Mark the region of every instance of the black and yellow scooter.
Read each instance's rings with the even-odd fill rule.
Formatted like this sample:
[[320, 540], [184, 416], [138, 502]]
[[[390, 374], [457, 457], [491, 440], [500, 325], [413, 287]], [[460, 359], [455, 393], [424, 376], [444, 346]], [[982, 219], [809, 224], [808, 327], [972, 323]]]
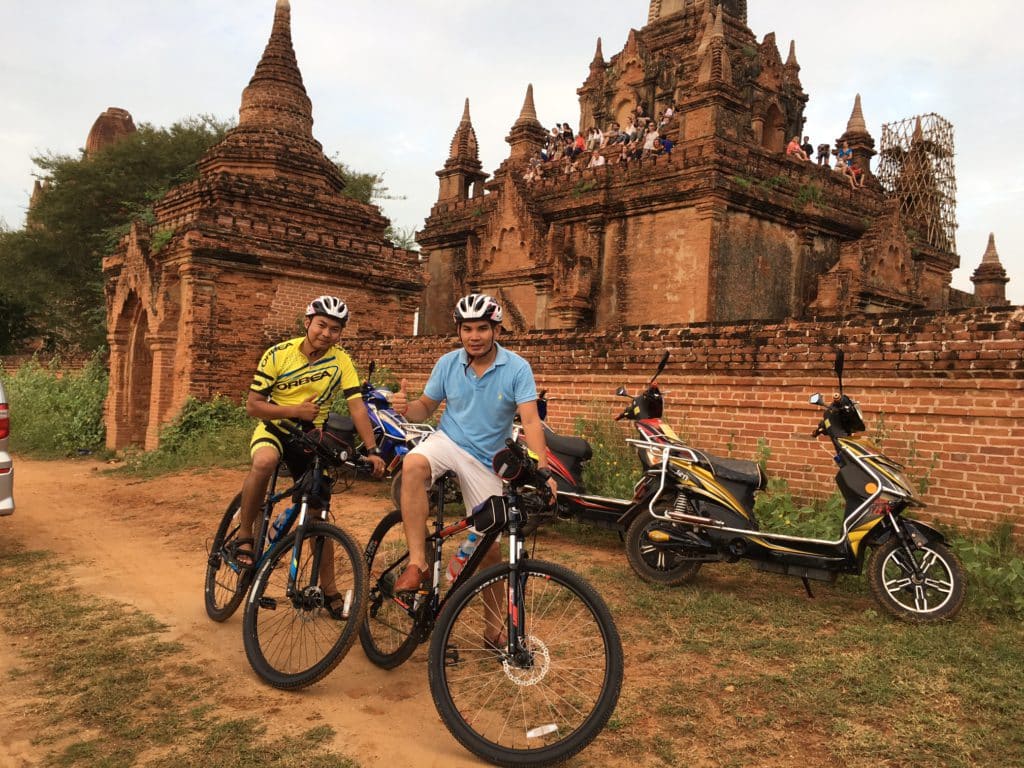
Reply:
[[950, 619], [959, 612], [965, 598], [965, 574], [962, 564], [936, 529], [902, 515], [908, 507], [922, 507], [900, 465], [853, 435], [866, 429], [859, 407], [842, 391], [843, 353], [839, 351], [834, 362], [840, 390], [829, 403], [818, 393], [809, 402], [825, 409], [813, 436], [828, 435], [839, 470], [835, 479], [846, 505], [841, 535], [834, 541], [798, 537], [760, 530], [753, 511], [755, 493], [766, 485], [756, 463], [717, 459], [654, 427], [661, 415], [659, 407], [645, 439], [632, 441], [646, 465], [659, 474], [659, 492], [652, 494], [648, 508], [629, 523], [626, 536], [627, 557], [634, 571], [644, 580], [672, 586], [692, 580], [704, 563], [751, 560], [757, 569], [800, 577], [810, 593], [808, 580], [834, 581], [839, 573], [856, 574], [866, 571], [871, 592], [883, 608], [896, 617], [918, 623]]

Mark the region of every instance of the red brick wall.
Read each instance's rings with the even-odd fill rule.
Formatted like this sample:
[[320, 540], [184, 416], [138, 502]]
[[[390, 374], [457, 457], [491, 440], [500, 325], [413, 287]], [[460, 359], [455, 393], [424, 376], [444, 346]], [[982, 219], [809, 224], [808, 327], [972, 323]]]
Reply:
[[[787, 478], [795, 492], [809, 496], [826, 496], [832, 493], [834, 469], [826, 441], [807, 437], [817, 423], [819, 410], [806, 401], [814, 391], [829, 395], [837, 389], [832, 367], [834, 345], [840, 342], [846, 353], [845, 391], [861, 404], [870, 436], [880, 439], [884, 453], [907, 464], [913, 476], [928, 482], [922, 498], [930, 505], [920, 516], [966, 529], [987, 530], [1006, 520], [1024, 534], [1024, 409], [1024, 307], [996, 311], [970, 310], [955, 314], [920, 314], [861, 318], [849, 321], [735, 325], [646, 326], [612, 333], [533, 332], [506, 337], [507, 346], [532, 362], [539, 387], [550, 390], [549, 422], [561, 433], [572, 433], [576, 418], [609, 419], [626, 403], [612, 394], [621, 383], [632, 393], [648, 378], [665, 349], [673, 355], [660, 381], [665, 396], [667, 420], [690, 442], [718, 455], [754, 459], [762, 437], [770, 448], [769, 473]], [[409, 378], [410, 389], [421, 389], [437, 356], [455, 346], [453, 336], [345, 342], [362, 372], [370, 358]]]

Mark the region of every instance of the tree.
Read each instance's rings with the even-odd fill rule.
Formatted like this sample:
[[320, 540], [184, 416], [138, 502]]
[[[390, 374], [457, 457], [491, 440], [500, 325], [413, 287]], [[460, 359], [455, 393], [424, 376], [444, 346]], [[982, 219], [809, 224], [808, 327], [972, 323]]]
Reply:
[[[49, 348], [95, 349], [105, 341], [105, 307], [101, 258], [112, 251], [135, 219], [152, 220], [152, 204], [173, 187], [196, 177], [196, 164], [208, 148], [221, 140], [231, 124], [208, 116], [185, 119], [165, 129], [142, 123], [136, 132], [90, 157], [47, 154], [33, 159], [47, 183], [42, 195], [30, 211], [25, 230], [0, 233], [0, 312], [22, 310], [21, 322], [6, 332], [21, 337], [40, 336]], [[4, 327], [14, 323], [0, 322], [0, 344]]]
[[370, 204], [375, 200], [392, 200], [405, 199], [404, 196], [390, 194], [389, 188], [383, 185], [383, 174], [355, 171], [335, 156], [331, 158], [337, 167], [345, 181], [345, 186], [341, 194], [363, 203]]

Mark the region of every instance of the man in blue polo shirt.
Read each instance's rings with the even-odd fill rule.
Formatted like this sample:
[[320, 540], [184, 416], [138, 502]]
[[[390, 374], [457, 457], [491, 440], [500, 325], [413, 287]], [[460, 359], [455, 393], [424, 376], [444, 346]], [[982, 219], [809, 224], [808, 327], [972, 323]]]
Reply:
[[[462, 348], [445, 354], [437, 361], [420, 399], [407, 401], [404, 381], [392, 400], [392, 407], [413, 422], [424, 422], [443, 401], [447, 403], [437, 431], [403, 458], [401, 502], [403, 522], [410, 553], [410, 563], [394, 585], [395, 591], [415, 590], [429, 580], [424, 535], [428, 511], [427, 486], [448, 470], [455, 472], [459, 477], [467, 512], [490, 497], [502, 493], [501, 480], [494, 474], [490, 463], [511, 433], [513, 418], [518, 411], [528, 447], [539, 459], [539, 469], [547, 473], [545, 439], [536, 404], [537, 392], [531, 367], [523, 358], [496, 343], [501, 331], [502, 307], [490, 296], [472, 293], [458, 301], [453, 315]], [[501, 555], [496, 543], [483, 561], [484, 566], [496, 563]], [[549, 474], [547, 479], [553, 495], [558, 489]]]

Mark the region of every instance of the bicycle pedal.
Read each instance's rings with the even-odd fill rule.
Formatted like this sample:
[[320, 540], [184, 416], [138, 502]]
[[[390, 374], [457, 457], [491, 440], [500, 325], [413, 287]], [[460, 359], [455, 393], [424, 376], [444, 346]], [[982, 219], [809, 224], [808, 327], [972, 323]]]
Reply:
[[274, 598], [264, 597], [259, 598], [259, 604], [260, 608], [270, 610], [276, 610], [277, 606], [277, 602]]

